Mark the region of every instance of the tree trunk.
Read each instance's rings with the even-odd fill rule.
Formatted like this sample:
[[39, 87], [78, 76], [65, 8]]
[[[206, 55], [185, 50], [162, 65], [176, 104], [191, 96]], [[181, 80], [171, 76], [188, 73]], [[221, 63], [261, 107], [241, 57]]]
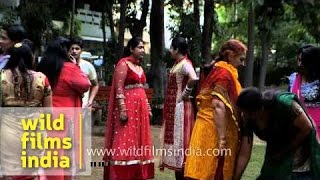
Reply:
[[252, 86], [253, 84], [253, 79], [254, 61], [254, 43], [255, 45], [254, 33], [255, 15], [253, 6], [253, 2], [251, 2], [249, 6], [250, 6], [248, 12], [248, 48], [247, 59], [245, 68], [245, 72], [244, 83], [243, 82], [244, 87]]
[[259, 82], [258, 85], [259, 89], [264, 89], [266, 76], [267, 72], [268, 57], [271, 34], [270, 31], [266, 31], [268, 32], [262, 32], [261, 38], [262, 50], [262, 60], [260, 66]]
[[163, 99], [164, 95], [165, 82], [166, 78], [166, 69], [165, 64], [163, 60], [164, 52], [164, 1], [162, 0], [152, 0], [152, 5], [150, 17], [150, 30], [151, 52], [151, 65], [150, 76], [152, 80], [151, 82], [154, 89], [154, 96], [155, 98], [159, 98], [159, 100]]
[[75, 7], [75, 0], [72, 0], [72, 9], [71, 18], [70, 33], [70, 37], [73, 37], [74, 33], [74, 21]]
[[112, 9], [113, 5], [113, 1], [108, 1], [110, 0], [106, 1], [106, 11], [108, 19], [109, 25], [110, 27], [112, 40], [114, 40], [115, 36], [116, 37], [114, 29], [115, 25], [114, 26], [113, 14]]
[[127, 4], [127, 0], [120, 0], [120, 14], [119, 31], [118, 40], [117, 51], [117, 55], [116, 55], [118, 59], [123, 55], [124, 40], [124, 36], [126, 24], [126, 14]]
[[103, 53], [104, 51], [103, 56], [103, 64], [105, 64], [106, 60], [106, 54], [107, 50], [108, 46], [107, 48], [106, 37], [106, 27], [105, 29], [106, 23], [106, 6], [107, 2], [105, 0], [103, 3], [103, 9], [101, 13], [102, 13], [101, 23], [101, 27], [103, 36]]
[[142, 13], [140, 19], [141, 20], [136, 21], [136, 25], [135, 23], [132, 27], [131, 25], [130, 31], [132, 36], [136, 36], [143, 37], [143, 30], [146, 25], [146, 19], [148, 14], [149, 8], [149, 0], [144, 0], [144, 2], [142, 8]]
[[194, 11], [193, 16], [195, 29], [194, 34], [195, 32], [194, 36], [191, 41], [191, 44], [189, 44], [189, 46], [191, 45], [190, 54], [193, 62], [193, 65], [196, 66], [196, 67], [201, 65], [203, 58], [202, 60], [201, 53], [201, 32], [200, 19], [199, 0], [194, 0], [194, 5], [193, 3], [194, 9]]
[[208, 62], [208, 61], [212, 60], [211, 53], [211, 46], [213, 29], [213, 25], [214, 25], [213, 21], [214, 11], [213, 0], [205, 0], [204, 9], [204, 22], [202, 36], [202, 46], [201, 50], [203, 59]]

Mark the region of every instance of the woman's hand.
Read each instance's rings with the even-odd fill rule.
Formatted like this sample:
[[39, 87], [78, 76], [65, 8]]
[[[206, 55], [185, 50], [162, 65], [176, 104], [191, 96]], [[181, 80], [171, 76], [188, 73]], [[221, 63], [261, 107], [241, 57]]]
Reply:
[[225, 138], [221, 138], [221, 140], [220, 138], [218, 143], [220, 144], [218, 144], [219, 150], [220, 157], [221, 156], [225, 156], [224, 151], [225, 153], [226, 147], [226, 143], [227, 143]]
[[127, 111], [125, 110], [121, 110], [120, 113], [120, 121], [124, 123], [128, 121]]
[[70, 55], [69, 54], [70, 60], [71, 62], [75, 64], [77, 64], [77, 62], [74, 56]]

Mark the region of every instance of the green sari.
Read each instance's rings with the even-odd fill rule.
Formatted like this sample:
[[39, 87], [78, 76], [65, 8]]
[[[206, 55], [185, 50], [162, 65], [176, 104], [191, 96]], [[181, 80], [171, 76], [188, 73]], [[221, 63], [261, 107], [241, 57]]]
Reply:
[[[303, 107], [297, 96], [291, 93], [281, 93], [276, 96], [275, 101], [275, 105], [270, 118], [273, 126], [270, 126], [269, 130], [271, 137], [267, 139], [267, 147], [265, 157], [265, 159], [260, 176], [256, 179], [261, 180], [273, 180], [277, 179], [282, 180], [292, 180], [293, 171], [292, 173], [293, 167], [294, 150], [289, 148], [283, 153], [281, 157], [277, 159], [273, 158], [276, 146], [273, 145], [279, 145], [279, 140], [275, 140], [275, 138], [278, 139], [290, 138], [290, 135], [295, 132], [293, 124], [294, 114], [292, 106], [294, 101], [298, 103]], [[312, 179], [320, 179], [320, 146], [316, 138], [316, 131], [314, 127], [310, 133], [305, 141], [309, 147], [310, 161], [310, 170]], [[281, 141], [284, 145], [280, 147], [287, 147], [289, 141], [285, 142]], [[308, 119], [312, 122], [311, 118]], [[285, 134], [289, 134], [287, 137]], [[271, 142], [276, 141], [278, 142]]]

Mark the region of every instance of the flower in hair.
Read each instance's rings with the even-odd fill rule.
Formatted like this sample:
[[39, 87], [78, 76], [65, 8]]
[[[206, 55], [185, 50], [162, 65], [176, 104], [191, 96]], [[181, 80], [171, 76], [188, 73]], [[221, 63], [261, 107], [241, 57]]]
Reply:
[[17, 43], [15, 44], [14, 45], [15, 48], [20, 48], [22, 45], [22, 43]]

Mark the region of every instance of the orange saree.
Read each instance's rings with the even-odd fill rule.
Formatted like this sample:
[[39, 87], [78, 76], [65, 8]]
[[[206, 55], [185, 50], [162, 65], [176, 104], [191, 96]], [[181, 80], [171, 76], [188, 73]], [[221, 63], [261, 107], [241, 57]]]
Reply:
[[[185, 170], [185, 177], [189, 177], [195, 179], [217, 179], [218, 174], [224, 178], [219, 177], [219, 180], [221, 179], [228, 180], [232, 178], [239, 142], [239, 137], [238, 114], [235, 108], [235, 104], [237, 97], [241, 90], [241, 86], [238, 80], [238, 74], [236, 69], [231, 65], [223, 61], [221, 61], [216, 63], [214, 68], [207, 77], [202, 86], [199, 94], [197, 98], [198, 111], [190, 142], [190, 152], [187, 156]], [[226, 140], [227, 144], [224, 158], [219, 157], [218, 140], [218, 133], [215, 125], [214, 112], [212, 105], [212, 98], [218, 98], [225, 104], [226, 110]], [[217, 170], [221, 170], [223, 172], [218, 172]]]

